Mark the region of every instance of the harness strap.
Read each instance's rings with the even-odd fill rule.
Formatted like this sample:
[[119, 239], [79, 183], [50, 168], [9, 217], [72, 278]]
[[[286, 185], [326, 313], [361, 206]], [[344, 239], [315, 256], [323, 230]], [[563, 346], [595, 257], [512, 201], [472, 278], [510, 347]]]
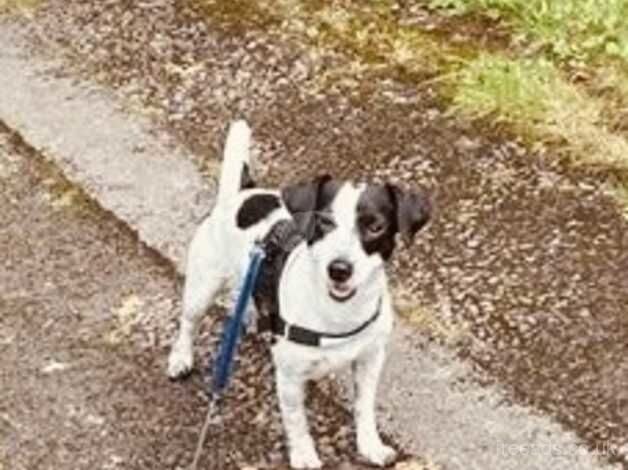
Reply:
[[319, 332], [286, 322], [279, 314], [261, 317], [258, 321], [258, 332], [270, 331], [275, 335], [283, 337], [292, 342], [303, 345], [314, 347], [320, 347], [322, 339], [341, 339], [350, 337], [358, 334], [364, 330], [373, 323], [379, 317], [381, 310], [381, 297], [374, 313], [368, 320], [356, 328], [347, 332], [339, 333], [335, 333]]

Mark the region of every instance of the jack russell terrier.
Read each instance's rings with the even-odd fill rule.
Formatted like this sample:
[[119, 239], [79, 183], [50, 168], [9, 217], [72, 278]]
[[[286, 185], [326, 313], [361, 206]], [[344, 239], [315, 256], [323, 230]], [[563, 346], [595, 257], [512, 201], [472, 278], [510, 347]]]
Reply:
[[397, 233], [409, 240], [428, 222], [431, 205], [426, 195], [406, 191], [393, 184], [356, 184], [323, 176], [279, 190], [257, 189], [250, 175], [249, 162], [251, 132], [245, 121], [236, 121], [230, 127], [225, 146], [216, 204], [210, 216], [201, 223], [189, 247], [180, 328], [169, 357], [168, 374], [172, 379], [187, 375], [193, 365], [193, 342], [199, 321], [219, 289], [228, 281], [240, 278], [254, 244], [261, 243], [267, 253], [254, 292], [257, 315], [275, 337], [272, 352], [276, 384], [282, 419], [288, 443], [290, 466], [297, 469], [322, 467], [307, 425], [304, 403], [305, 381], [319, 378], [341, 367], [351, 365], [356, 394], [354, 408], [358, 452], [374, 465], [383, 466], [394, 460], [396, 451], [383, 443], [377, 430], [375, 409], [376, 389], [385, 358], [386, 345], [393, 326], [393, 310], [384, 267], [393, 252]]

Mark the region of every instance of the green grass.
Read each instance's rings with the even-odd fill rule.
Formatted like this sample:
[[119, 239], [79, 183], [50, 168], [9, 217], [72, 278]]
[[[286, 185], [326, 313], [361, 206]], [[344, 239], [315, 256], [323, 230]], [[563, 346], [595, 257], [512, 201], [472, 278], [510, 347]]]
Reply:
[[621, 136], [608, 130], [603, 114], [604, 103], [567, 81], [559, 70], [550, 62], [541, 58], [512, 58], [491, 54], [481, 54], [477, 58], [467, 63], [454, 78], [453, 102], [457, 110], [482, 118], [490, 117], [497, 121], [507, 122], [528, 139], [549, 141], [558, 144], [556, 148], [572, 159], [574, 163], [601, 166], [622, 171], [628, 171], [628, 142]]
[[628, 0], [432, 0], [428, 3], [434, 8], [442, 9], [456, 15], [472, 13], [484, 14], [493, 18], [498, 18], [512, 25], [515, 32], [523, 35], [529, 40], [542, 46], [560, 59], [595, 61], [601, 56], [620, 59], [628, 65]]
[[42, 0], [0, 0], [0, 13], [9, 12], [28, 12], [35, 8]]
[[524, 127], [533, 126], [543, 121], [549, 107], [547, 92], [559, 82], [551, 65], [543, 61], [525, 60], [514, 60], [504, 57], [487, 54], [483, 54], [465, 64], [455, 79], [454, 104], [463, 110], [469, 109], [482, 118], [492, 115], [493, 119], [525, 123]]
[[612, 186], [611, 194], [623, 208], [628, 207], [628, 139], [623, 122], [628, 116], [628, 0], [424, 0], [434, 9], [458, 16], [485, 16], [507, 25], [511, 31], [511, 47], [507, 55], [481, 54], [461, 68], [459, 84], [454, 85], [453, 99], [458, 110], [507, 123], [529, 140], [554, 144], [554, 151], [568, 156], [574, 163], [590, 165], [612, 171], [619, 170], [623, 182]]

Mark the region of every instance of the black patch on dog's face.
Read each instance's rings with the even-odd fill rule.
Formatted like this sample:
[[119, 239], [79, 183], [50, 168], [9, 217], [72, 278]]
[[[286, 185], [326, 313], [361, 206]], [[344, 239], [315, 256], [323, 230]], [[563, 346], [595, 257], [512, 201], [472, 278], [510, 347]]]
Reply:
[[[357, 206], [356, 223], [363, 248], [367, 254], [379, 253], [385, 261], [391, 256], [395, 245], [395, 235], [400, 232], [408, 242], [429, 221], [431, 206], [429, 199], [421, 193], [403, 190], [392, 184], [380, 185], [367, 185], [360, 197]], [[334, 229], [336, 224], [330, 209], [342, 185], [340, 181], [333, 179], [328, 175], [323, 175], [309, 182], [296, 184], [282, 190], [282, 197], [289, 211], [311, 245], [321, 240]]]
[[369, 185], [360, 196], [357, 207], [357, 226], [363, 248], [367, 254], [379, 253], [384, 261], [391, 257], [395, 244], [395, 235], [400, 232], [407, 240], [411, 240], [415, 234], [428, 222], [431, 211], [431, 205], [428, 198], [419, 193], [404, 191], [395, 185]]
[[282, 199], [310, 246], [320, 240], [336, 226], [330, 211], [331, 205], [341, 186], [340, 182], [333, 179], [328, 175], [322, 175], [309, 182], [303, 182], [288, 187], [282, 190]]
[[245, 229], [259, 222], [269, 215], [272, 211], [281, 207], [280, 199], [276, 196], [271, 194], [257, 194], [251, 196], [244, 201], [238, 211], [236, 217], [237, 226], [242, 229]]
[[359, 233], [362, 246], [367, 254], [379, 253], [385, 261], [392, 255], [395, 244], [395, 235], [398, 231], [396, 204], [387, 188], [380, 185], [369, 185], [360, 196], [357, 207], [356, 224]]

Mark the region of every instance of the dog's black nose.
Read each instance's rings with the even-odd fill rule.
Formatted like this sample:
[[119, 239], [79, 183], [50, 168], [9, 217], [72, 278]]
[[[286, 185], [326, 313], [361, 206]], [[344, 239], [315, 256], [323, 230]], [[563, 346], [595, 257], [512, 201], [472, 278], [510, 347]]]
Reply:
[[340, 259], [336, 259], [329, 264], [328, 268], [328, 272], [329, 276], [333, 281], [341, 283], [347, 281], [351, 276], [353, 272], [353, 268], [352, 264], [347, 261]]

